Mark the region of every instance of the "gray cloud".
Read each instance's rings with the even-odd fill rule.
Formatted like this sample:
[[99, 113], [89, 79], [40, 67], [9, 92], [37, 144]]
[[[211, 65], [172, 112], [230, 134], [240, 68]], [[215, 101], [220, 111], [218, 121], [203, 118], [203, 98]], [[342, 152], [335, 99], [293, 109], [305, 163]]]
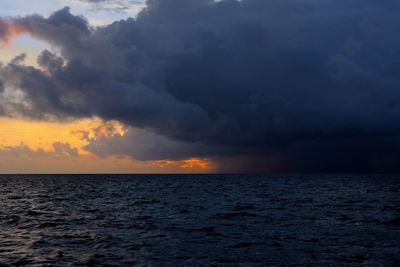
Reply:
[[92, 4], [94, 9], [101, 10], [107, 10], [118, 11], [122, 12], [130, 10], [133, 6], [142, 5], [144, 1], [145, 0], [78, 0], [78, 1]]
[[[83, 17], [73, 15], [66, 9], [58, 11], [47, 19], [37, 15], [14, 19], [11, 24], [59, 48], [60, 56], [45, 50], [38, 60], [41, 69], [28, 67], [15, 61], [0, 68], [0, 76], [5, 88], [0, 109], [4, 113], [17, 113], [38, 118], [99, 116], [105, 119], [114, 119], [167, 139], [161, 142], [172, 146], [158, 145], [154, 158], [177, 158], [188, 154], [220, 157], [238, 155], [261, 158], [290, 162], [302, 155], [305, 161], [292, 164], [294, 170], [314, 169], [316, 164], [323, 169], [351, 170], [351, 165], [335, 159], [347, 154], [353, 166], [368, 166], [367, 171], [390, 169], [381, 164], [370, 165], [379, 154], [389, 162], [399, 158], [398, 137], [400, 133], [400, 38], [397, 33], [400, 25], [398, 1], [354, 0], [350, 1], [284, 0], [228, 0], [217, 2], [210, 0], [149, 0], [145, 9], [134, 19], [119, 21], [105, 27], [91, 28]], [[138, 147], [134, 137], [129, 135], [91, 144], [87, 149], [107, 154], [134, 154], [147, 149]], [[18, 88], [19, 94], [12, 99], [4, 97], [9, 88]], [[0, 36], [6, 36], [8, 23], [0, 21]], [[151, 159], [152, 155], [137, 155], [143, 159]]]
[[79, 155], [77, 148], [74, 148], [68, 143], [57, 142], [52, 144], [53, 150], [47, 151], [40, 149], [35, 150], [31, 148], [25, 144], [21, 143], [20, 145], [14, 146], [0, 146], [0, 156], [5, 156], [28, 157], [67, 157], [75, 157]]
[[[219, 147], [214, 145], [211, 146], [200, 142], [184, 142], [177, 140], [172, 140], [162, 135], [157, 134], [147, 130], [128, 128], [124, 135], [119, 134], [107, 135], [94, 138], [87, 138], [88, 144], [82, 148], [101, 157], [106, 157], [114, 155], [128, 155], [139, 161], [162, 160], [180, 160], [194, 157], [201, 158], [205, 158], [214, 155], [223, 155], [228, 156], [243, 152], [242, 151], [233, 146], [223, 146]], [[82, 135], [87, 136], [88, 135], [83, 132]]]

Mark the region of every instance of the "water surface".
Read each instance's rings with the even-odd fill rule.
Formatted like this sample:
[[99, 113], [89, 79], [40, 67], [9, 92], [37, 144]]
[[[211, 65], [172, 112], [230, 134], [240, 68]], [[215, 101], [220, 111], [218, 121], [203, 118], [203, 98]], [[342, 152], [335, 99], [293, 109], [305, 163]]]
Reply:
[[56, 175], [18, 176], [0, 175], [0, 266], [235, 266], [398, 266], [400, 259], [400, 179], [395, 176], [369, 176], [331, 175], [296, 176], [237, 175]]

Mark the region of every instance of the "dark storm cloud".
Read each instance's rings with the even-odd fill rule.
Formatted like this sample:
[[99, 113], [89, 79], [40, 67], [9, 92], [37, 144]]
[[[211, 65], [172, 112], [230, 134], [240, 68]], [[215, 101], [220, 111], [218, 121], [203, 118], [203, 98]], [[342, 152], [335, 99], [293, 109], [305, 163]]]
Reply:
[[[321, 169], [341, 168], [347, 170], [360, 164], [380, 171], [376, 158], [387, 158], [386, 162], [399, 159], [400, 109], [400, 38], [398, 34], [400, 2], [392, 0], [383, 1], [363, 0], [246, 0], [240, 1], [228, 0], [217, 2], [210, 0], [149, 0], [145, 9], [134, 19], [119, 21], [103, 28], [91, 28], [83, 17], [71, 15], [68, 9], [60, 10], [48, 18], [33, 16], [13, 19], [13, 24], [39, 38], [47, 41], [60, 50], [60, 57], [46, 50], [39, 59], [42, 70], [12, 63], [1, 68], [0, 77], [6, 87], [20, 88], [24, 100], [17, 103], [3, 100], [3, 109], [43, 118], [51, 116], [70, 117], [100, 116], [105, 119], [115, 119], [183, 144], [188, 154], [216, 157], [238, 155], [253, 158], [265, 158], [263, 164], [272, 158], [283, 165], [282, 169]], [[105, 154], [129, 153], [110, 145]], [[94, 151], [105, 144], [95, 140], [90, 146]], [[166, 148], [172, 159], [181, 152]], [[127, 135], [125, 142], [135, 143]], [[0, 35], [5, 29], [0, 23]], [[201, 146], [201, 150], [187, 148]], [[347, 160], [336, 160], [345, 155]], [[292, 161], [302, 155], [302, 160]], [[135, 147], [130, 148], [135, 156]]]

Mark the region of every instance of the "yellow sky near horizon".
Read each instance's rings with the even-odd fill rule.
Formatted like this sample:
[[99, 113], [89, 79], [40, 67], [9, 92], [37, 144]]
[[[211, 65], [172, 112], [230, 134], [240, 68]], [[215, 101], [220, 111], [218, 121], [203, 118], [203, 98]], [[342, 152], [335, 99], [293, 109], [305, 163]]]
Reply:
[[[93, 138], [108, 134], [109, 129], [108, 124], [113, 124], [113, 131], [119, 134], [123, 133], [122, 125], [117, 122], [105, 122], [98, 118], [85, 119], [68, 122], [47, 122], [0, 117], [0, 173], [176, 173], [211, 172], [214, 170], [213, 163], [208, 159], [191, 158], [180, 160], [169, 160], [147, 161], [146, 162], [136, 161], [130, 157], [121, 155], [120, 156], [100, 157], [92, 154], [81, 148], [89, 142], [78, 133], [87, 132]], [[80, 154], [76, 156], [64, 155], [55, 155], [51, 153], [54, 149], [52, 144], [57, 143], [67, 143], [73, 148], [77, 149]], [[23, 144], [34, 151], [42, 149], [48, 154], [25, 154], [1, 153], [5, 147], [14, 148], [19, 148]]]
[[127, 156], [123, 157], [119, 156], [114, 156], [106, 158], [102, 158], [91, 155], [80, 155], [76, 157], [32, 157], [10, 156], [5, 156], [0, 153], [0, 174], [31, 174], [35, 173], [44, 174], [69, 174], [82, 173], [87, 174], [91, 173], [95, 174], [116, 173], [120, 174], [127, 173], [153, 173], [157, 174], [170, 173], [210, 173], [214, 170], [211, 164], [207, 160], [199, 159], [191, 159], [180, 161], [158, 161], [140, 162], [134, 161]]
[[[19, 145], [22, 143], [35, 150], [40, 148], [46, 150], [51, 150], [53, 143], [59, 142], [64, 143], [68, 143], [73, 147], [79, 149], [87, 143], [86, 141], [81, 138], [76, 132], [81, 131], [90, 131], [95, 128], [100, 126], [104, 123], [99, 119], [85, 119], [62, 123], [60, 122], [47, 122], [0, 117], [0, 123], [1, 127], [0, 136], [0, 145], [15, 146]], [[84, 153], [86, 152], [80, 149], [80, 152]]]

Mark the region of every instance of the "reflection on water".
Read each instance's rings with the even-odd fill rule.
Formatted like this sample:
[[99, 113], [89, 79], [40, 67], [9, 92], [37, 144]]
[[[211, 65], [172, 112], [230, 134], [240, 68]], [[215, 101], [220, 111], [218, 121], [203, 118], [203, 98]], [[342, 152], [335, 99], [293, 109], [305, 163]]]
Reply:
[[112, 176], [108, 175], [85, 176], [0, 176], [0, 265], [31, 266], [63, 266], [67, 265], [110, 266], [314, 266], [396, 266], [400, 261], [400, 181], [399, 177], [323, 176], [301, 176], [223, 175], [160, 175]]

